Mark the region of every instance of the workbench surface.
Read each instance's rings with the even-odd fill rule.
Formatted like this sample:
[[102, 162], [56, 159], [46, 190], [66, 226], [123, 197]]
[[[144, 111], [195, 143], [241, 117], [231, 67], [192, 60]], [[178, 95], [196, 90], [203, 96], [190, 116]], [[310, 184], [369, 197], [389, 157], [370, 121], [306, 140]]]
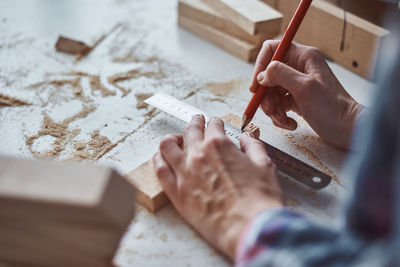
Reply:
[[[251, 97], [247, 87], [254, 66], [237, 59], [177, 26], [177, 0], [111, 0], [91, 1], [1, 0], [0, 5], [0, 95], [6, 95], [25, 101], [11, 106], [0, 106], [0, 153], [25, 157], [49, 157], [61, 160], [79, 160], [115, 166], [121, 173], [126, 173], [149, 159], [154, 154], [163, 135], [182, 131], [184, 124], [159, 111], [151, 112], [151, 107], [138, 109], [136, 94], [166, 92], [216, 116], [221, 116], [230, 112], [240, 116]], [[321, 223], [336, 226], [341, 223], [338, 214], [350, 181], [351, 173], [343, 168], [346, 154], [323, 143], [302, 119], [293, 114], [300, 126], [294, 133], [275, 128], [267, 117], [259, 111], [253, 121], [261, 128], [261, 139], [306, 162], [335, 176], [335, 180], [326, 188], [318, 192], [297, 187], [289, 181], [281, 180], [287, 195], [287, 204], [293, 209]], [[169, 205], [153, 216], [139, 205], [137, 215], [123, 239], [114, 261], [121, 266], [220, 266], [229, 265], [228, 261], [201, 239]], [[339, 79], [356, 100], [368, 105], [375, 89], [372, 84], [335, 64], [329, 63]], [[54, 45], [59, 35], [65, 36], [91, 44], [104, 34], [106, 38], [88, 55], [76, 63], [73, 56], [55, 51]], [[42, 123], [45, 117], [64, 126], [62, 133], [57, 137], [46, 135], [42, 128]], [[110, 94], [102, 94], [102, 90], [90, 90], [89, 75], [97, 75]], [[108, 78], [127, 73], [134, 74], [131, 78], [111, 85]], [[84, 108], [87, 113], [74, 116]]]

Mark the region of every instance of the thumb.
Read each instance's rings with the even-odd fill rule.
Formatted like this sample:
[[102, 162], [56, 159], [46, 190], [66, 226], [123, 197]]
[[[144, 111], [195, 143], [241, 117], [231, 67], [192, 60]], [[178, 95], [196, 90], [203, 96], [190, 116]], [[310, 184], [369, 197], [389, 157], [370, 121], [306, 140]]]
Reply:
[[309, 77], [305, 74], [300, 72], [284, 63], [276, 61], [272, 61], [268, 66], [265, 71], [261, 72], [258, 76], [257, 79], [260, 85], [264, 86], [271, 87], [279, 86], [289, 91], [292, 95], [296, 95], [296, 90], [303, 88], [304, 81]]
[[251, 133], [247, 132], [246, 132], [242, 134], [240, 141], [241, 148], [244, 153], [256, 164], [259, 165], [263, 165], [267, 164], [270, 160], [270, 159], [268, 155], [262, 142], [254, 137]]

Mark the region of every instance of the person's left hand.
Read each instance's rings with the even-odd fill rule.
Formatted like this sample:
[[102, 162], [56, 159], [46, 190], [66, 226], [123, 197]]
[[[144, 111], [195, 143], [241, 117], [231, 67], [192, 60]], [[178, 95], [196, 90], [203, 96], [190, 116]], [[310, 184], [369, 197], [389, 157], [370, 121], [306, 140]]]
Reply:
[[265, 209], [283, 206], [281, 190], [276, 177], [275, 166], [267, 154], [261, 142], [248, 133], [243, 134], [240, 141], [241, 145], [241, 151], [225, 136], [223, 121], [217, 118], [212, 118], [206, 128], [203, 116], [195, 115], [184, 133], [184, 137], [180, 135], [168, 135], [161, 141], [160, 150], [153, 156], [153, 162], [160, 182], [172, 203], [185, 220], [212, 244], [233, 259], [239, 238], [245, 227], [258, 213]]

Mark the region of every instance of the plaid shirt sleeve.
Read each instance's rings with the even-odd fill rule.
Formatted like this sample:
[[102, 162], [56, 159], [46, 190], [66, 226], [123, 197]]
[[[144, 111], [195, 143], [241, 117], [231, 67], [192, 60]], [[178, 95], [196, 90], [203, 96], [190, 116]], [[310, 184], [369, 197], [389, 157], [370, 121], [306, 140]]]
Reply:
[[[381, 79], [377, 100], [371, 113], [358, 132], [355, 139], [357, 148], [361, 153], [350, 162], [349, 166], [357, 166], [353, 195], [344, 214], [346, 223], [340, 230], [321, 227], [298, 215], [285, 209], [266, 210], [258, 215], [251, 223], [243, 235], [237, 250], [236, 261], [236, 266], [289, 266], [293, 267], [332, 266], [400, 266], [399, 254], [400, 250], [400, 112], [400, 50], [397, 46], [397, 51], [389, 56], [398, 60], [392, 64], [389, 75]], [[386, 61], [386, 69], [390, 62]]]

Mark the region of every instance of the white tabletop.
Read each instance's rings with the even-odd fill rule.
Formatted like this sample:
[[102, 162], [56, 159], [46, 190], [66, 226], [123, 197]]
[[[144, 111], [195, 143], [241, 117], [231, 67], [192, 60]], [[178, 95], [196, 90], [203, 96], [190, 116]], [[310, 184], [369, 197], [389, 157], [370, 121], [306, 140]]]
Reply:
[[[94, 163], [113, 165], [124, 174], [150, 158], [156, 150], [162, 136], [169, 133], [182, 131], [184, 124], [160, 112], [141, 127], [138, 126], [146, 119], [144, 115], [150, 108], [137, 110], [135, 93], [164, 92], [182, 99], [190, 92], [197, 89], [196, 93], [185, 101], [213, 115], [220, 116], [230, 112], [240, 116], [250, 97], [247, 87], [253, 67], [177, 26], [177, 0], [114, 0], [88, 1], [2, 0], [0, 4], [0, 94], [12, 96], [30, 102], [32, 106], [0, 107], [0, 153], [26, 157], [33, 157], [26, 144], [26, 138], [36, 134], [41, 127], [44, 113], [48, 114], [54, 121], [60, 121], [80, 111], [83, 106], [95, 106], [96, 110], [84, 118], [75, 120], [69, 124], [69, 129], [80, 129], [79, 134], [69, 141], [58, 159], [69, 159], [75, 151], [72, 143], [77, 140], [88, 141], [92, 132], [98, 130], [113, 143], [127, 136], [111, 150]], [[115, 260], [119, 266], [221, 266], [230, 264], [195, 233], [169, 205], [154, 215], [139, 206], [137, 215], [123, 239]], [[254, 121], [261, 129], [262, 139], [317, 168], [324, 166], [339, 179], [340, 184], [334, 181], [326, 188], [317, 193], [297, 187], [288, 182], [282, 182], [291, 208], [321, 223], [335, 226], [339, 225], [340, 204], [344, 198], [351, 174], [343, 168], [347, 153], [330, 147], [322, 142], [301, 118], [293, 115], [299, 123], [299, 128], [294, 132], [283, 131], [274, 127], [268, 118], [258, 111]], [[81, 71], [99, 75], [106, 87], [117, 92], [115, 96], [102, 97], [99, 91], [91, 93], [87, 79], [82, 77], [83, 92], [93, 100], [85, 104], [79, 99], [72, 97], [71, 90], [67, 85], [56, 91], [56, 87], [46, 86], [32, 88], [32, 84], [47, 80], [76, 78], [62, 74], [70, 71]], [[70, 37], [90, 44], [102, 35], [110, 31], [116, 24], [117, 28], [86, 57], [75, 64], [72, 56], [55, 51], [54, 45], [59, 35]], [[355, 99], [366, 105], [370, 103], [374, 91], [372, 84], [335, 64], [329, 63], [338, 78]], [[161, 76], [140, 77], [119, 83], [132, 91], [123, 97], [118, 89], [107, 83], [107, 77], [133, 69], [161, 73]], [[207, 83], [232, 81], [236, 88], [221, 96], [214, 95], [207, 87]], [[33, 146], [34, 150], [45, 151], [51, 148], [54, 137], [45, 136], [38, 139]], [[49, 102], [45, 103], [50, 94], [54, 94]], [[118, 62], [118, 58], [124, 58], [126, 62]], [[131, 51], [132, 57], [125, 57]]]

